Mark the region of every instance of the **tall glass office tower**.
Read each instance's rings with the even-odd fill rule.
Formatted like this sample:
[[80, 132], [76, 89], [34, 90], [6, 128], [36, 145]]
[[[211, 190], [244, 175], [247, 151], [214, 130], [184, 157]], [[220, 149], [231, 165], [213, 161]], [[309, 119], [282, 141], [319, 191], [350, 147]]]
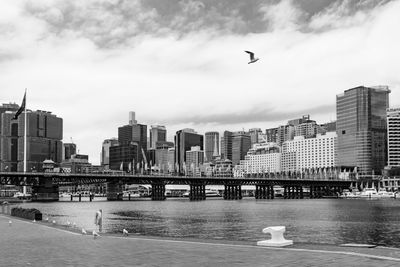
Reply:
[[337, 95], [336, 99], [338, 144], [337, 153], [337, 160], [339, 167], [356, 168], [360, 178], [370, 178], [375, 174], [380, 174], [386, 163], [386, 135], [387, 131], [386, 114], [386, 110], [389, 105], [389, 95], [390, 91], [387, 86], [369, 87], [361, 86], [346, 90], [343, 94]]

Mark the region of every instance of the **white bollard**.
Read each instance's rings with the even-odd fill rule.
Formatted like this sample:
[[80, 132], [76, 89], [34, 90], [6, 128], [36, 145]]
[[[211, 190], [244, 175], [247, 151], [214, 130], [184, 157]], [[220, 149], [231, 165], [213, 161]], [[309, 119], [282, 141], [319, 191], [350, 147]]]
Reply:
[[259, 241], [258, 240], [257, 245], [262, 246], [266, 246], [279, 247], [291, 245], [293, 244], [293, 240], [286, 240], [282, 234], [286, 231], [285, 226], [272, 226], [270, 227], [264, 228], [262, 232], [271, 234], [271, 239], [267, 240]]

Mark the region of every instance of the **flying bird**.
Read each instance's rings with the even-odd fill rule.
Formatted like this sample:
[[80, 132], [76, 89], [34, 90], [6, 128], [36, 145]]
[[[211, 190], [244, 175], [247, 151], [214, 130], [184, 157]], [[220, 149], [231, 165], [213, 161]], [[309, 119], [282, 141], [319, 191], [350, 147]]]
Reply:
[[95, 237], [100, 237], [100, 235], [94, 230], [93, 229], [93, 233], [92, 233], [95, 240], [97, 238]]
[[254, 55], [254, 53], [250, 51], [244, 51], [250, 55], [250, 62], [249, 60], [248, 64], [254, 63], [259, 60], [259, 58], [255, 58]]
[[86, 235], [87, 233], [85, 229], [83, 227], [81, 233], [83, 234], [81, 235]]
[[123, 229], [123, 234], [124, 236], [128, 236], [129, 233], [128, 232], [126, 229]]

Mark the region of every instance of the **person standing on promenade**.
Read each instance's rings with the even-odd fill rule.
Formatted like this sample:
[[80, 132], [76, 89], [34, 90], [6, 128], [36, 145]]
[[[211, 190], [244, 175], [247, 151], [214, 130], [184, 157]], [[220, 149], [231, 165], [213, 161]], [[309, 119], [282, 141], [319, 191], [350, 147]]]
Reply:
[[98, 225], [99, 232], [102, 232], [102, 209], [100, 209], [96, 212], [95, 217], [95, 222], [94, 222], [97, 227]]

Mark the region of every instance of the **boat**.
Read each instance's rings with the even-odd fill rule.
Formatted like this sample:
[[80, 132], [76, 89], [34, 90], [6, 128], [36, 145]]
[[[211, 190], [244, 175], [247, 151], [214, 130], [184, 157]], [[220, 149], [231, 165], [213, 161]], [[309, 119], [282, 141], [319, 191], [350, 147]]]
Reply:
[[377, 194], [379, 196], [377, 197], [384, 198], [395, 198], [395, 193], [393, 192], [389, 192], [385, 190], [379, 190]]
[[32, 195], [28, 193], [25, 194], [21, 192], [16, 192], [13, 196], [14, 198], [23, 199], [28, 199], [32, 197]]
[[363, 198], [377, 198], [379, 197], [378, 194], [377, 190], [374, 188], [366, 188], [361, 192], [360, 197]]
[[217, 191], [219, 190], [213, 189], [206, 189], [205, 193], [206, 195], [206, 197], [221, 197], [221, 194]]

